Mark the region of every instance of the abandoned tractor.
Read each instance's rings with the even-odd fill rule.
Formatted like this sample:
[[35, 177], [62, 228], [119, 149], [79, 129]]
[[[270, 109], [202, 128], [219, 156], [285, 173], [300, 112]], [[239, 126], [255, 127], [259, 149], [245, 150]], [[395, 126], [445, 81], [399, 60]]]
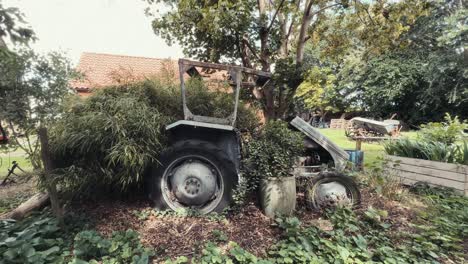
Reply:
[[[250, 85], [262, 86], [270, 79], [271, 73], [250, 69], [245, 67], [199, 62], [182, 59], [178, 61], [180, 78], [184, 119], [168, 125], [166, 129], [170, 135], [171, 147], [160, 156], [160, 163], [152, 169], [150, 180], [150, 196], [158, 209], [192, 209], [204, 214], [212, 212], [220, 212], [230, 204], [233, 192], [239, 181], [239, 174], [241, 154], [241, 142], [239, 133], [235, 127], [240, 90], [245, 76], [250, 76], [249, 80], [255, 80]], [[318, 202], [333, 197], [345, 197], [353, 203], [358, 201], [358, 192], [356, 186], [349, 183], [350, 178], [337, 174], [319, 174], [318, 168], [323, 162], [338, 168], [343, 168], [348, 157], [346, 153], [334, 145], [336, 149], [327, 148], [330, 142], [322, 135], [318, 137], [323, 141], [317, 141], [318, 132], [308, 124], [301, 119], [296, 118], [291, 124], [305, 134], [309, 162], [298, 167], [301, 176], [307, 177], [314, 175], [314, 184], [310, 186], [310, 194], [319, 208]], [[187, 103], [187, 94], [185, 82], [186, 75], [192, 76], [198, 74], [200, 69], [215, 71], [224, 71], [228, 73], [233, 90], [234, 108], [230, 116], [223, 118], [197, 115], [191, 112]]]

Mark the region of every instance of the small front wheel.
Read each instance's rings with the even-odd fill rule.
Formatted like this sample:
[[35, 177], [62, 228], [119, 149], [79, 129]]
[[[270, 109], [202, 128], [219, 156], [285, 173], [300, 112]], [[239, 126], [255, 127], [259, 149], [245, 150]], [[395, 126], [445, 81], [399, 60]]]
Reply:
[[310, 207], [316, 209], [321, 209], [339, 206], [356, 206], [360, 204], [361, 197], [359, 189], [356, 183], [352, 178], [341, 173], [333, 172], [322, 172], [316, 177], [312, 179], [311, 183], [307, 186], [305, 195], [307, 204]]
[[160, 164], [152, 173], [152, 187], [151, 196], [155, 204], [158, 209], [170, 209], [174, 210], [183, 209], [189, 209], [198, 211], [203, 214], [214, 212], [221, 212], [228, 205], [232, 198], [232, 192], [237, 184], [237, 175], [234, 163], [228, 157], [223, 151], [214, 145], [208, 142], [199, 140], [184, 140], [177, 143], [172, 147], [161, 155]]

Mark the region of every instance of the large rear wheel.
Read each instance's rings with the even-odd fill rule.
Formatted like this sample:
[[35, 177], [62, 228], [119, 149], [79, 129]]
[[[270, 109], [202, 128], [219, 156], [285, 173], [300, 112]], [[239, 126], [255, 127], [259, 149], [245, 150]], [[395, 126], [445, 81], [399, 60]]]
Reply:
[[208, 142], [199, 140], [184, 140], [177, 143], [172, 147], [161, 155], [160, 160], [160, 164], [152, 171], [151, 186], [151, 197], [158, 209], [170, 209], [174, 210], [183, 209], [189, 209], [198, 211], [203, 214], [214, 212], [220, 212], [228, 205], [232, 198], [232, 192], [238, 181], [236, 170], [234, 164], [223, 151], [214, 145]]

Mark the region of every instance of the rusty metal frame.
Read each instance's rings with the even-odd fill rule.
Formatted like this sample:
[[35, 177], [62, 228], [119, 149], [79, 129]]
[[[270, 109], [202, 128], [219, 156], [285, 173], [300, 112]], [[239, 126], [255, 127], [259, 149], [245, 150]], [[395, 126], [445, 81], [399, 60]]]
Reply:
[[[239, 102], [239, 98], [243, 74], [247, 74], [271, 78], [271, 73], [233, 65], [218, 64], [187, 60], [188, 59], [179, 59], [179, 71], [181, 87], [182, 100], [184, 116], [184, 120], [187, 120], [199, 122], [234, 126], [236, 121]], [[228, 71], [235, 81], [235, 87], [234, 98], [235, 102], [232, 114], [225, 118], [219, 118], [206, 116], [196, 115], [191, 112], [187, 105], [186, 89], [185, 85], [184, 74], [190, 70], [194, 69], [195, 67], [208, 68], [208, 69], [223, 70]]]

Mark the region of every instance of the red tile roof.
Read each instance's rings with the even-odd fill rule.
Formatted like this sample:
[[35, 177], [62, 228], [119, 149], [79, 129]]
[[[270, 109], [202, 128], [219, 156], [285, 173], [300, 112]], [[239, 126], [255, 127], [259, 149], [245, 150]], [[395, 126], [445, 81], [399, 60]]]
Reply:
[[81, 80], [75, 80], [71, 81], [71, 86], [80, 93], [89, 93], [91, 88], [96, 88], [143, 79], [164, 74], [167, 76], [172, 76], [176, 81], [178, 77], [178, 65], [176, 60], [129, 56], [105, 54], [85, 52], [81, 56], [76, 69], [84, 75]]

